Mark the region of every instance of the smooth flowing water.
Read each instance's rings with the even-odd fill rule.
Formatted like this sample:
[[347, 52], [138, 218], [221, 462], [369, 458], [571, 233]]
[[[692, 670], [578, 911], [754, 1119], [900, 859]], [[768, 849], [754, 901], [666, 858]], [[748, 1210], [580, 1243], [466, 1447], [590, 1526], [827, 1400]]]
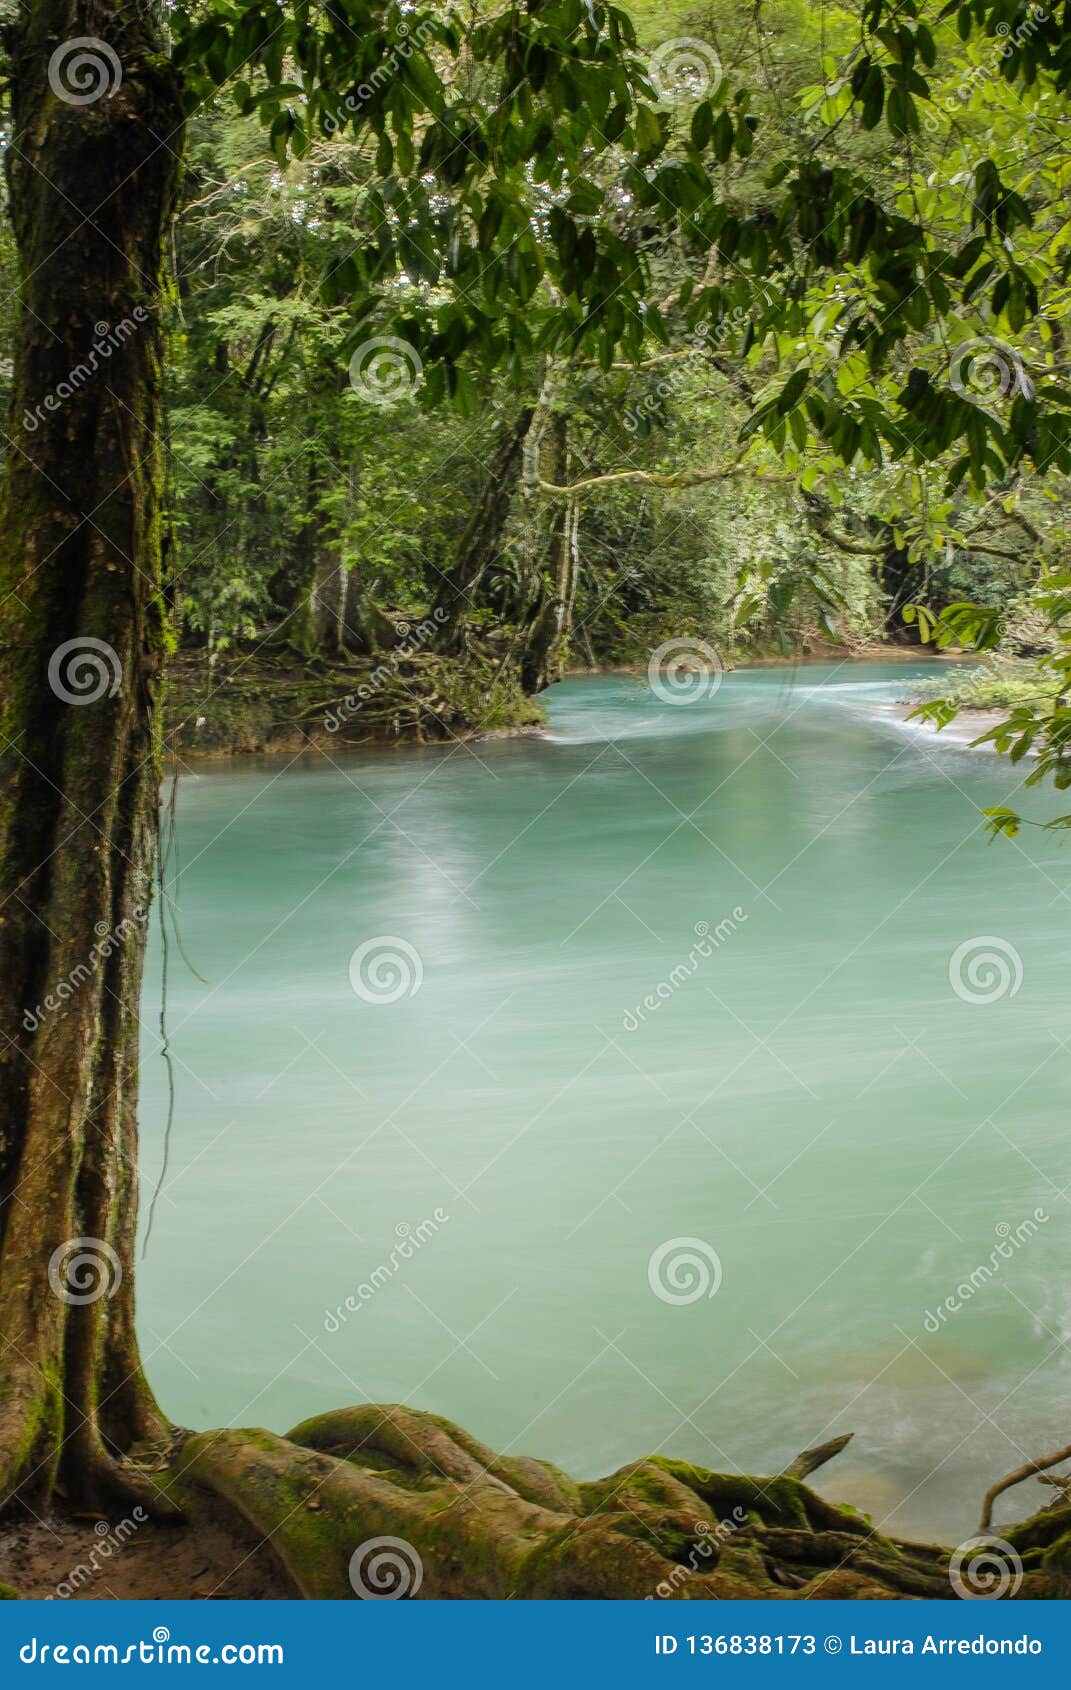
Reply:
[[[169, 1165], [140, 1282], [140, 1319], [151, 1379], [172, 1415], [190, 1425], [259, 1424], [278, 1429], [351, 1400], [405, 1401], [452, 1417], [496, 1449], [540, 1455], [589, 1477], [656, 1449], [721, 1469], [775, 1472], [802, 1449], [849, 1430], [856, 1441], [820, 1478], [826, 1494], [853, 1500], [888, 1529], [954, 1538], [973, 1528], [990, 1479], [1066, 1441], [1071, 1282], [1067, 1160], [1069, 868], [1065, 836], [1027, 828], [1018, 842], [986, 843], [978, 810], [1015, 792], [1023, 771], [899, 723], [887, 708], [925, 663], [738, 670], [704, 701], [674, 706], [629, 678], [574, 679], [547, 694], [548, 734], [480, 744], [238, 763], [183, 776], [178, 799], [181, 935], [199, 982], [171, 946], [167, 1013], [178, 1089]], [[161, 951], [156, 933], [144, 1000], [144, 1182], [149, 1195], [161, 1166], [167, 1088], [158, 1037]], [[1013, 1493], [1002, 1519], [1025, 1513], [1046, 1498], [1035, 1484]], [[1019, 792], [1020, 807], [1045, 820], [1060, 800]]]

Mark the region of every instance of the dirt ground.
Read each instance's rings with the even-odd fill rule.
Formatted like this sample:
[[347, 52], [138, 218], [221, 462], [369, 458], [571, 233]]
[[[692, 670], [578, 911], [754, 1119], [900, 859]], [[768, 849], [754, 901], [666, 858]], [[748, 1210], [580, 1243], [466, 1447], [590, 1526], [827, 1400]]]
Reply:
[[296, 1593], [269, 1546], [241, 1522], [215, 1514], [188, 1525], [137, 1524], [129, 1519], [101, 1520], [55, 1516], [41, 1521], [30, 1519], [0, 1525], [0, 1582], [22, 1598], [85, 1599], [238, 1599], [293, 1598]]

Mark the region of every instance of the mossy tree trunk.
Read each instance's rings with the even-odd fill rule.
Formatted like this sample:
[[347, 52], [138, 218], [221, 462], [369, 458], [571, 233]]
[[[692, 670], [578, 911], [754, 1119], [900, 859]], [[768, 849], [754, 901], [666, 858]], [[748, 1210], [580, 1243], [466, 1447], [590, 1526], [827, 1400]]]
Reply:
[[[571, 628], [578, 570], [579, 501], [574, 497], [562, 497], [555, 505], [548, 542], [546, 571], [540, 571], [540, 598], [528, 628], [522, 660], [522, 685], [527, 693], [537, 693], [561, 677], [565, 643]], [[568, 419], [563, 411], [554, 412], [548, 433], [549, 479], [557, 486], [567, 486], [569, 473]]]
[[[161, 437], [162, 261], [179, 178], [184, 120], [156, 5], [140, 0], [30, 0], [8, 31], [14, 115], [6, 166], [22, 282], [10, 448], [0, 524], [0, 1021], [0, 1500], [46, 1501], [58, 1483], [72, 1500], [91, 1506], [119, 1496], [152, 1503], [156, 1493], [122, 1459], [132, 1445], [166, 1430], [141, 1369], [133, 1323], [138, 1002], [156, 837], [160, 674], [166, 635], [162, 588]], [[71, 42], [93, 37], [77, 62]]]
[[435, 612], [441, 627], [440, 646], [454, 652], [463, 646], [465, 616], [474, 606], [475, 596], [485, 575], [499, 555], [514, 496], [517, 490], [526, 439], [536, 411], [527, 404], [505, 429], [493, 453], [479, 493], [448, 570], [441, 577]]

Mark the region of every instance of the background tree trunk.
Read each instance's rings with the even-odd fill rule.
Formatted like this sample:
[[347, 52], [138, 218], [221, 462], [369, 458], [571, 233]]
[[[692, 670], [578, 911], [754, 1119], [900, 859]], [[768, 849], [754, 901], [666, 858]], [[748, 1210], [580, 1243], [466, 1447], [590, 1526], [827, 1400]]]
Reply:
[[91, 1507], [118, 1494], [153, 1504], [156, 1490], [121, 1461], [132, 1444], [166, 1430], [141, 1370], [133, 1324], [138, 1000], [157, 830], [160, 671], [165, 645], [161, 550], [162, 257], [179, 179], [183, 115], [156, 6], [141, 0], [31, 0], [9, 31], [15, 110], [7, 166], [22, 281], [9, 461], [0, 524], [0, 867], [4, 896], [0, 920], [0, 1178], [0, 1501], [46, 1499], [59, 1480], [71, 1499]]
[[462, 644], [465, 614], [473, 607], [473, 598], [485, 574], [499, 553], [513, 498], [517, 488], [525, 441], [534, 416], [534, 406], [525, 406], [499, 440], [471, 514], [458, 543], [451, 567], [443, 576], [435, 610], [442, 629], [440, 644], [445, 650], [458, 650]]
[[[571, 627], [577, 579], [578, 551], [579, 500], [575, 497], [565, 497], [556, 502], [548, 544], [547, 570], [539, 573], [540, 597], [528, 629], [522, 663], [522, 685], [527, 693], [538, 693], [560, 677], [563, 648]], [[557, 485], [568, 485], [568, 418], [558, 410], [552, 415], [548, 444], [550, 479]], [[550, 580], [549, 590], [545, 583], [545, 574]]]

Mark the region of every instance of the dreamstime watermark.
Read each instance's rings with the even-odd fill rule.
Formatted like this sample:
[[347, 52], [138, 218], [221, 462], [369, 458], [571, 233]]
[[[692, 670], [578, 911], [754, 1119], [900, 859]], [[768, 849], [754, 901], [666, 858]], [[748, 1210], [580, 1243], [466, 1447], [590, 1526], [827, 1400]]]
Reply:
[[968, 106], [976, 92], [984, 93], [988, 85], [995, 83], [999, 73], [991, 58], [1008, 59], [1037, 33], [1051, 17], [1042, 6], [1034, 4], [1027, 7], [1025, 14], [1013, 30], [1006, 21], [996, 24], [997, 42], [994, 53], [984, 62], [964, 68], [954, 91], [926, 103], [923, 124], [932, 134], [941, 128], [939, 112], [952, 117], [959, 108]]
[[1043, 1209], [1037, 1208], [1030, 1217], [1013, 1227], [1007, 1222], [998, 1223], [995, 1230], [999, 1242], [991, 1250], [988, 1260], [977, 1265], [938, 1306], [936, 1311], [926, 1309], [923, 1324], [926, 1331], [933, 1334], [940, 1330], [943, 1322], [956, 1313], [1002, 1271], [1004, 1263], [1013, 1258], [1017, 1251], [1036, 1236], [1041, 1227], [1051, 1219]]
[[376, 406], [389, 407], [409, 398], [417, 391], [423, 381], [423, 363], [416, 349], [411, 343], [395, 336], [380, 335], [362, 343], [352, 355], [348, 368], [350, 385], [358, 396]]
[[[369, 76], [348, 93], [340, 104], [340, 111], [349, 116], [357, 115], [373, 97], [387, 88], [402, 66], [418, 51], [422, 51], [437, 35], [437, 27], [432, 20], [425, 18], [412, 31], [403, 19], [395, 25], [395, 36], [383, 58]], [[342, 117], [329, 116], [324, 119], [324, 130], [329, 135], [333, 135], [341, 128], [344, 121]]]
[[956, 348], [949, 362], [949, 381], [952, 388], [961, 398], [988, 400], [1020, 396], [1030, 399], [1034, 397], [1034, 386], [1018, 353], [1001, 341], [992, 337], [980, 337], [968, 341]]
[[58, 645], [50, 657], [47, 673], [50, 689], [61, 702], [76, 705], [94, 704], [105, 696], [114, 697], [119, 691], [122, 681], [122, 665], [114, 647], [94, 636], [78, 636]]
[[88, 105], [114, 94], [122, 83], [122, 68], [118, 55], [108, 43], [96, 37], [74, 37], [64, 42], [53, 51], [49, 60], [47, 76], [50, 89], [57, 98], [69, 105]]
[[53, 1251], [48, 1268], [49, 1288], [60, 1301], [73, 1306], [85, 1306], [115, 1295], [123, 1280], [122, 1264], [115, 1250], [107, 1241], [92, 1237], [77, 1237], [65, 1241]]
[[647, 1276], [650, 1288], [661, 1301], [673, 1305], [685, 1305], [713, 1297], [721, 1286], [723, 1273], [721, 1260], [713, 1246], [699, 1238], [677, 1237], [664, 1242], [655, 1249], [648, 1262]]
[[714, 953], [748, 918], [746, 912], [739, 906], [735, 906], [730, 917], [723, 918], [712, 930], [709, 921], [696, 922], [694, 929], [697, 939], [683, 961], [677, 963], [667, 976], [633, 1008], [624, 1012], [622, 1023], [623, 1029], [628, 1032], [634, 1031], [681, 987], [694, 977], [702, 962], [709, 959]]
[[662, 43], [650, 57], [647, 68], [651, 84], [660, 99], [683, 98], [697, 101], [703, 98], [721, 83], [724, 73], [719, 54], [711, 43], [696, 37], [685, 36], [672, 38]]
[[718, 351], [732, 333], [745, 326], [750, 313], [741, 305], [719, 321], [715, 328], [705, 327], [690, 336], [690, 350], [670, 365], [667, 371], [639, 401], [625, 410], [622, 418], [625, 428], [634, 433], [660, 413], [665, 402], [692, 374], [704, 357]]
[[359, 686], [356, 693], [348, 695], [332, 710], [325, 714], [323, 726], [328, 733], [336, 733], [350, 715], [359, 711], [363, 704], [376, 697], [390, 681], [396, 677], [402, 665], [428, 644], [447, 619], [448, 613], [444, 607], [436, 607], [431, 616], [424, 618], [414, 626], [403, 622], [396, 625], [396, 631], [400, 634], [402, 643], [391, 651], [387, 658], [373, 669], [368, 679]]
[[76, 1643], [41, 1641], [34, 1635], [19, 1648], [19, 1662], [28, 1665], [91, 1665], [95, 1667], [127, 1665], [242, 1665], [283, 1665], [285, 1658], [283, 1645], [276, 1643], [235, 1642], [190, 1644], [172, 1642], [168, 1626], [156, 1625], [150, 1638], [119, 1645], [113, 1642]]
[[954, 992], [962, 1001], [973, 1004], [989, 1004], [1017, 994], [1023, 981], [1023, 964], [1019, 953], [1009, 941], [994, 935], [978, 935], [962, 942], [951, 955], [948, 967], [949, 980]]
[[423, 983], [423, 961], [417, 949], [405, 939], [392, 935], [378, 935], [362, 942], [353, 952], [349, 964], [349, 980], [354, 993], [365, 1002], [379, 1005], [392, 1004], [404, 997], [414, 997]]
[[95, 338], [85, 360], [75, 365], [37, 405], [24, 407], [22, 426], [27, 433], [34, 433], [46, 419], [46, 414], [55, 414], [98, 374], [102, 368], [151, 317], [146, 307], [137, 304], [129, 315], [113, 326], [101, 320], [94, 325]]
[[407, 1222], [399, 1223], [395, 1230], [399, 1241], [391, 1250], [386, 1262], [378, 1265], [369, 1276], [336, 1309], [324, 1311], [323, 1329], [332, 1336], [339, 1331], [350, 1315], [358, 1313], [400, 1270], [451, 1218], [441, 1207], [436, 1207], [431, 1219], [424, 1220], [414, 1228]]
[[1016, 1595], [1023, 1580], [1023, 1562], [1013, 1545], [998, 1537], [979, 1535], [966, 1540], [959, 1545], [950, 1559], [949, 1570], [950, 1583], [957, 1596], [963, 1600], [994, 1600]]
[[149, 1518], [147, 1511], [137, 1504], [132, 1510], [131, 1515], [112, 1527], [107, 1520], [98, 1520], [93, 1529], [99, 1540], [94, 1546], [87, 1560], [78, 1564], [55, 1586], [54, 1599], [51, 1595], [44, 1600], [67, 1600], [74, 1596], [86, 1583], [90, 1582]]
[[148, 920], [148, 912], [141, 906], [135, 906], [132, 917], [123, 918], [112, 930], [102, 921], [96, 922], [94, 930], [100, 942], [91, 948], [85, 960], [79, 963], [48, 993], [34, 1011], [26, 1010], [21, 1024], [28, 1033], [35, 1033], [49, 1015], [57, 1012], [88, 981], [99, 966], [131, 939]]
[[349, 1580], [356, 1595], [363, 1600], [396, 1600], [416, 1597], [423, 1581], [423, 1563], [418, 1551], [406, 1540], [391, 1536], [381, 1536], [366, 1540], [353, 1552], [349, 1564]]
[[720, 686], [724, 672], [719, 654], [709, 643], [693, 637], [677, 637], [664, 642], [653, 651], [647, 664], [647, 677], [650, 688], [663, 702], [674, 705], [688, 705], [712, 697]]
[[696, 1521], [694, 1527], [695, 1541], [688, 1553], [687, 1560], [676, 1564], [668, 1578], [660, 1582], [648, 1600], [670, 1598], [692, 1573], [701, 1573], [712, 1569], [707, 1563], [717, 1564], [719, 1548], [749, 1522], [747, 1511], [739, 1504], [734, 1506], [728, 1518], [713, 1524], [707, 1521]]

